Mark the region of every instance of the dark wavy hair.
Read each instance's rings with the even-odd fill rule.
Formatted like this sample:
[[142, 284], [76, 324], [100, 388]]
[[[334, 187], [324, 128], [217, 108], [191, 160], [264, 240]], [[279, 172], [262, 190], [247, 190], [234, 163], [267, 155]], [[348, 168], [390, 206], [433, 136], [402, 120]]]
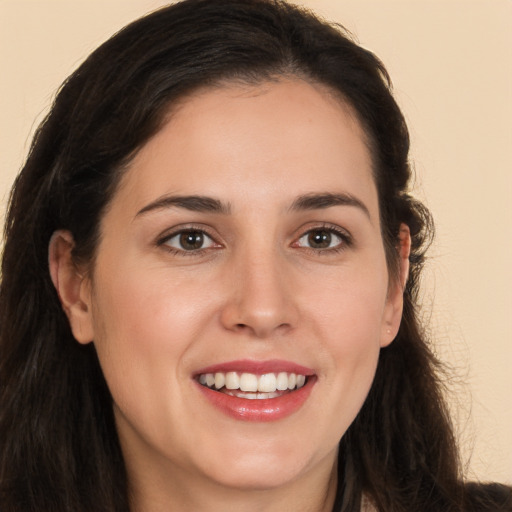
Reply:
[[[391, 83], [383, 64], [370, 52], [358, 46], [343, 27], [326, 23], [305, 10], [277, 0], [187, 0], [157, 11], [127, 26], [96, 50], [63, 84], [49, 113], [36, 132], [28, 158], [13, 187], [6, 222], [0, 298], [0, 505], [1, 512], [129, 511], [128, 483], [112, 411], [112, 400], [100, 368], [93, 344], [82, 346], [75, 341], [48, 272], [48, 244], [54, 230], [67, 229], [73, 234], [75, 245], [73, 255], [77, 263], [93, 262], [101, 218], [126, 167], [140, 148], [159, 130], [173, 104], [198, 89], [233, 82], [256, 84], [289, 76], [327, 85], [355, 110], [369, 141], [378, 193], [383, 237], [390, 271], [396, 272], [399, 223], [407, 223], [412, 234], [411, 273], [405, 292], [403, 320], [396, 340], [382, 350], [375, 379], [363, 408], [341, 440], [336, 511], [358, 511], [363, 493], [368, 496], [380, 512], [459, 511], [468, 508], [468, 494], [460, 479], [455, 441], [441, 393], [438, 366], [416, 318], [418, 279], [433, 228], [428, 211], [407, 194], [411, 172], [408, 159], [409, 137], [405, 121], [391, 93]], [[480, 492], [482, 503], [490, 500], [490, 493]]]

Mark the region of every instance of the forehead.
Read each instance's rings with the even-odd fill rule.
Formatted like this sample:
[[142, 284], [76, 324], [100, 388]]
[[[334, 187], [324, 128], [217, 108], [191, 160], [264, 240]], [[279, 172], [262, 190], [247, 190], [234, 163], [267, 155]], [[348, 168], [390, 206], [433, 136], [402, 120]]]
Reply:
[[350, 192], [371, 202], [376, 202], [376, 192], [373, 178], [372, 163], [365, 134], [352, 109], [325, 86], [308, 83], [302, 80], [284, 80], [277, 82], [264, 83], [256, 86], [235, 84], [201, 90], [187, 97], [171, 110], [163, 127], [137, 154], [122, 180], [119, 192], [132, 194], [140, 206], [163, 194], [198, 194], [243, 201], [281, 201], [314, 191]]

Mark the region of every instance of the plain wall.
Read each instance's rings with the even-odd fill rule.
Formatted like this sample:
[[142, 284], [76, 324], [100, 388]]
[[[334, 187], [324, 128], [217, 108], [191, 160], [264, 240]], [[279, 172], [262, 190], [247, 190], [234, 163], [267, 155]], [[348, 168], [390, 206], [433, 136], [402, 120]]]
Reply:
[[[454, 366], [450, 399], [457, 426], [469, 477], [512, 483], [512, 76], [512, 0], [357, 0], [311, 0], [299, 2], [350, 29], [364, 46], [374, 51], [385, 63], [393, 79], [396, 94], [408, 120], [412, 136], [412, 155], [417, 173], [414, 193], [425, 200], [436, 220], [437, 236], [424, 277], [423, 313], [439, 356]], [[0, 199], [3, 212], [11, 183], [27, 152], [31, 135], [44, 115], [59, 84], [97, 45], [134, 18], [164, 4], [160, 1], [142, 0], [0, 0]]]

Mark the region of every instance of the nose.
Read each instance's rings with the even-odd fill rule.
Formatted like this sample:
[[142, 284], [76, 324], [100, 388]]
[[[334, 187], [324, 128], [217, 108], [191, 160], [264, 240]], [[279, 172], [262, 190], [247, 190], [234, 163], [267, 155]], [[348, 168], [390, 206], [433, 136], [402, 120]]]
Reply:
[[293, 293], [293, 280], [284, 258], [270, 250], [264, 254], [260, 253], [256, 255], [242, 255], [234, 261], [229, 270], [229, 289], [221, 314], [221, 322], [226, 329], [261, 339], [284, 333], [293, 329], [296, 325], [299, 317], [297, 305]]

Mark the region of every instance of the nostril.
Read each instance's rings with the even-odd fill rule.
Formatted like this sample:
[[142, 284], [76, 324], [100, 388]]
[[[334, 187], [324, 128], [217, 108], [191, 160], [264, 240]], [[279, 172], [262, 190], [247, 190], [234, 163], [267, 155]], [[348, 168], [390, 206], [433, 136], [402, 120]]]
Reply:
[[252, 329], [248, 324], [242, 323], [237, 323], [236, 325], [235, 323], [234, 330], [241, 333], [243, 333], [249, 331], [253, 332], [256, 329]]
[[246, 300], [229, 300], [222, 308], [219, 319], [223, 327], [241, 335], [245, 334], [259, 338], [267, 336], [278, 331], [282, 333], [292, 327], [297, 319], [297, 312], [292, 301], [281, 301], [268, 304], [265, 304], [265, 297], [257, 299], [253, 296], [250, 301], [246, 296]]

